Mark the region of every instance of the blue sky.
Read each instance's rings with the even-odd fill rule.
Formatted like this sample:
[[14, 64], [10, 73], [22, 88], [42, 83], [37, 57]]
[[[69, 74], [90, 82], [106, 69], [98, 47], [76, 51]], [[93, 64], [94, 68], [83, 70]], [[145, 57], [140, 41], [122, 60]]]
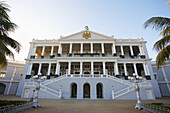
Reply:
[[150, 58], [154, 60], [156, 56], [156, 52], [152, 50], [154, 44], [156, 40], [160, 39], [159, 32], [151, 29], [152, 28], [144, 29], [142, 24], [148, 19], [155, 16], [170, 17], [170, 6], [164, 4], [170, 1], [168, 0], [6, 0], [6, 3], [11, 6], [11, 11], [9, 14], [13, 22], [17, 24], [20, 27], [14, 32], [9, 35], [16, 40], [21, 43], [22, 47], [20, 54], [15, 53], [15, 60], [24, 60], [27, 56], [29, 49], [29, 43], [33, 38], [38, 39], [57, 39], [60, 35], [65, 36], [79, 31], [84, 30], [84, 26], [88, 25], [90, 30], [110, 36], [112, 35], [116, 38], [139, 38], [143, 37], [147, 42], [147, 47]]

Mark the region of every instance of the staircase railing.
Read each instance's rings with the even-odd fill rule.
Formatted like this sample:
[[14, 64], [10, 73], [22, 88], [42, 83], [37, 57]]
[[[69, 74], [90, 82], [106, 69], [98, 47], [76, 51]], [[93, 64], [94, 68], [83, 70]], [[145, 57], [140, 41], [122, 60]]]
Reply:
[[112, 99], [118, 98], [119, 97], [133, 90], [134, 90], [134, 85], [133, 85], [129, 87], [128, 87], [116, 92], [112, 91]]
[[43, 85], [39, 85], [41, 86], [40, 90], [43, 90], [54, 95], [59, 97], [60, 98], [61, 98], [62, 90], [61, 92], [61, 88], [59, 92], [50, 88]]
[[[113, 88], [112, 91], [112, 99], [114, 99], [126, 94], [129, 92], [133, 91], [135, 88], [134, 89], [134, 84], [133, 84], [129, 87], [128, 87], [116, 92], [114, 92]], [[139, 83], [139, 86], [142, 87], [152, 87], [151, 83]]]
[[118, 78], [113, 76], [108, 75], [108, 78], [116, 81], [130, 86], [132, 85], [132, 83], [128, 81], [121, 79]]
[[43, 85], [47, 85], [57, 81], [62, 79], [66, 77], [66, 75], [61, 75], [63, 76], [60, 76], [56, 78], [48, 80], [46, 80], [43, 82], [40, 83]]

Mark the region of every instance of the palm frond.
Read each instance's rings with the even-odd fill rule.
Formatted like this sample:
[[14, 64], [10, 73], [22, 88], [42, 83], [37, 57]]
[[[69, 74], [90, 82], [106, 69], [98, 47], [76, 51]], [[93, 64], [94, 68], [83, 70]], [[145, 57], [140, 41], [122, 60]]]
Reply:
[[12, 50], [11, 52], [3, 42], [4, 41], [0, 40], [0, 54], [4, 54], [2, 55], [8, 56], [13, 59], [14, 59], [14, 53], [13, 55]]
[[20, 49], [21, 49], [21, 45], [16, 41], [9, 37], [5, 34], [1, 35], [0, 36], [0, 40], [2, 40], [4, 44], [13, 48], [14, 50], [15, 48], [15, 51], [19, 53]]
[[5, 55], [0, 53], [0, 62], [1, 66], [0, 64], [0, 70], [4, 69], [6, 67], [7, 63], [7, 61]]
[[156, 58], [156, 63], [158, 70], [160, 67], [161, 66], [164, 64], [165, 64], [166, 58], [169, 58], [170, 52], [170, 45], [169, 45], [165, 47], [164, 47], [158, 54]]
[[167, 46], [168, 43], [169, 45], [170, 39], [170, 35], [166, 36], [159, 40], [154, 44], [153, 49], [154, 49], [159, 52], [160, 51], [166, 46]]
[[161, 31], [165, 29], [170, 26], [170, 18], [162, 17], [153, 17], [151, 18], [144, 23], [144, 28], [146, 29], [148, 27], [153, 27], [151, 28], [155, 29], [159, 31]]
[[160, 35], [163, 35], [164, 37], [168, 35], [170, 35], [170, 26], [166, 28], [162, 31], [161, 31]]

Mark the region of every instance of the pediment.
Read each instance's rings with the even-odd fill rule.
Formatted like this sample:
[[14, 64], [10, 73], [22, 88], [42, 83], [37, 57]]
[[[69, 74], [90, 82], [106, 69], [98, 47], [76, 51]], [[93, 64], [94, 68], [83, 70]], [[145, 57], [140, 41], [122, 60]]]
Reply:
[[[115, 38], [111, 37], [98, 33], [88, 30], [88, 31], [87, 30], [83, 30], [83, 31], [76, 33], [63, 37], [62, 36], [59, 40], [112, 40]], [[90, 32], [91, 37], [90, 37], [87, 39], [86, 39], [83, 37], [83, 33], [85, 33], [85, 32]]]

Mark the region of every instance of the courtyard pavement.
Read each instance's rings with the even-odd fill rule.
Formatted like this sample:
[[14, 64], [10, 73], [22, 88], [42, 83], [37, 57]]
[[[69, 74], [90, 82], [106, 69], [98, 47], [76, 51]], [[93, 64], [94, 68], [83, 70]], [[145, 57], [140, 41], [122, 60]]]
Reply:
[[[23, 111], [20, 113], [150, 113], [144, 110], [140, 110], [134, 109], [135, 103], [136, 105], [136, 100], [65, 100], [47, 99], [39, 99], [39, 100], [41, 107], [37, 108], [31, 108]], [[16, 96], [6, 95], [0, 95], [0, 100], [30, 100], [28, 99], [24, 99]], [[162, 102], [168, 104], [170, 104], [170, 97], [164, 97], [164, 98], [153, 100], [148, 100], [142, 101], [145, 103], [158, 102]]]

